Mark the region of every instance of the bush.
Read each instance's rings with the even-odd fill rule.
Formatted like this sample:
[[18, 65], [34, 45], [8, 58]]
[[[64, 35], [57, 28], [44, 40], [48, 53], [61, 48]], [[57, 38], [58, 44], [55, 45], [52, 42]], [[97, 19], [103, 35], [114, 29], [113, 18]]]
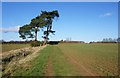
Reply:
[[32, 41], [31, 44], [32, 47], [35, 47], [40, 46], [41, 42], [39, 41]]

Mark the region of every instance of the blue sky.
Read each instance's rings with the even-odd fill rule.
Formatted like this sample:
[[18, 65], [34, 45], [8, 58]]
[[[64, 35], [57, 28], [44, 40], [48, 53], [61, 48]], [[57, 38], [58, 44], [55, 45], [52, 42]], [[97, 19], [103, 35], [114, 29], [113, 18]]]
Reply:
[[[59, 11], [60, 16], [57, 21], [54, 21], [53, 24], [53, 30], [57, 31], [56, 32], [55, 35], [51, 35], [50, 38], [50, 40], [67, 40], [65, 39], [69, 37], [73, 40], [83, 41], [87, 42], [92, 41], [98, 41], [103, 39], [104, 38], [117, 38], [118, 36], [118, 4], [114, 2], [50, 2], [52, 3], [44, 2], [35, 2], [37, 3], [29, 2], [23, 2], [25, 3], [19, 2], [3, 2], [2, 5], [2, 28], [0, 28], [0, 31], [2, 31], [3, 35], [2, 39], [9, 41], [12, 40], [23, 40], [19, 38], [19, 34], [17, 32], [19, 27], [24, 25], [28, 23], [29, 24], [31, 19], [39, 15], [42, 10], [48, 11], [57, 10]], [[39, 40], [42, 40], [41, 35], [42, 37], [42, 33], [40, 30], [38, 37]], [[6, 32], [7, 31], [9, 32]]]
[[120, 0], [0, 0], [3, 2], [51, 2], [49, 1], [54, 2], [118, 2]]

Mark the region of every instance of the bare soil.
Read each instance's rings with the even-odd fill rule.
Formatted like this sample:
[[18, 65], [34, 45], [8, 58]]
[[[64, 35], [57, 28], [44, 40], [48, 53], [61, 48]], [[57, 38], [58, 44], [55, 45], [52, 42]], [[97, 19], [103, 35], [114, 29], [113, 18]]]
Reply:
[[[64, 54], [69, 62], [70, 62], [71, 66], [72, 64], [73, 66], [75, 70], [75, 71], [79, 72], [80, 76], [97, 76], [97, 74], [93, 71], [86, 67], [81, 63], [80, 62], [77, 58], [76, 56], [75, 56], [70, 52], [71, 50], [65, 47], [61, 47], [63, 48], [61, 49]], [[68, 53], [69, 51], [69, 55]], [[65, 51], [67, 52], [64, 52]], [[82, 59], [81, 58], [81, 60], [82, 60]]]
[[54, 75], [52, 62], [51, 61], [51, 57], [49, 57], [48, 60], [45, 70], [44, 69], [45, 76], [53, 76]]

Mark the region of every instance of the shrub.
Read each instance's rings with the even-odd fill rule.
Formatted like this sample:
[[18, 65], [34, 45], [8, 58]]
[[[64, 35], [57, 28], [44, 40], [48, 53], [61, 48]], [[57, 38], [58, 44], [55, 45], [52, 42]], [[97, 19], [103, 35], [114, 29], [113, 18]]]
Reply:
[[32, 47], [35, 47], [40, 46], [41, 42], [39, 41], [32, 41], [31, 44]]

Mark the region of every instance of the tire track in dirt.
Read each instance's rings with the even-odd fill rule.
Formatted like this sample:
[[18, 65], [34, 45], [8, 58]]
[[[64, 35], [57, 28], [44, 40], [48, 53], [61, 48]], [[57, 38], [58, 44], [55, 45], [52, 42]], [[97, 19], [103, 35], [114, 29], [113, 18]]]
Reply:
[[51, 57], [49, 55], [48, 60], [45, 70], [44, 69], [45, 76], [53, 76], [54, 75], [52, 62], [51, 61]]
[[[53, 53], [50, 53], [48, 57], [48, 60], [44, 70], [44, 76], [54, 76], [54, 73], [52, 61], [52, 57], [51, 54]], [[51, 51], [48, 52], [54, 52], [54, 47], [52, 47]]]
[[[74, 66], [75, 70], [76, 71], [80, 73], [80, 75], [85, 76], [96, 76], [96, 74], [94, 73], [89, 69], [83, 65], [78, 61], [81, 61], [76, 58], [78, 57], [76, 57], [71, 53], [70, 53], [72, 50], [66, 47], [57, 47], [61, 49], [61, 53], [62, 51], [63, 53], [66, 57], [67, 59], [70, 63], [71, 64]], [[68, 52], [68, 53], [67, 54], [67, 52]], [[82, 59], [81, 58], [81, 60], [82, 60]]]

